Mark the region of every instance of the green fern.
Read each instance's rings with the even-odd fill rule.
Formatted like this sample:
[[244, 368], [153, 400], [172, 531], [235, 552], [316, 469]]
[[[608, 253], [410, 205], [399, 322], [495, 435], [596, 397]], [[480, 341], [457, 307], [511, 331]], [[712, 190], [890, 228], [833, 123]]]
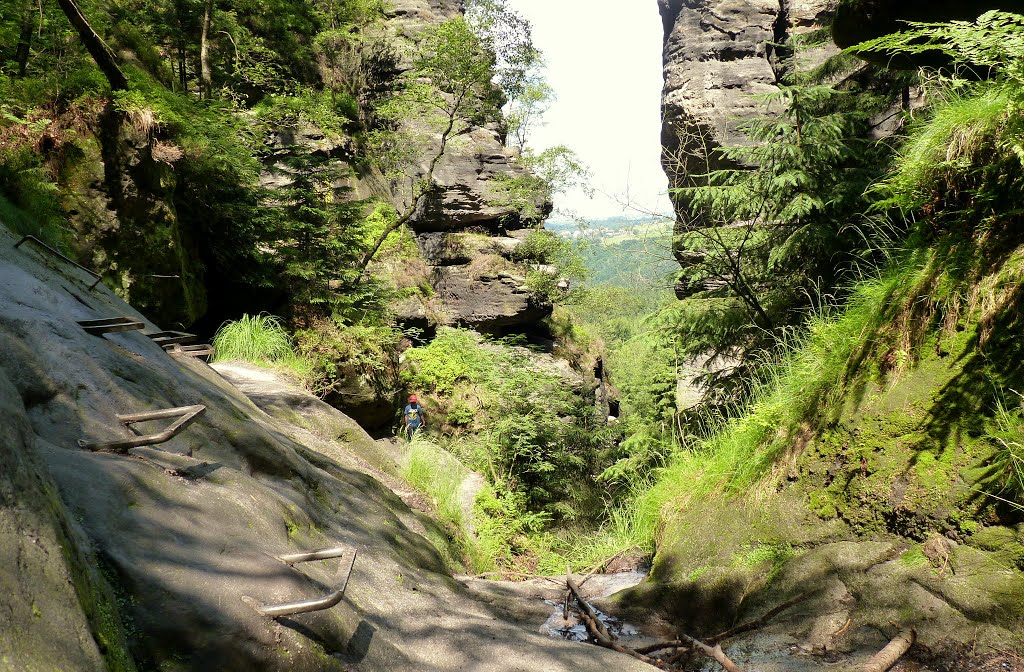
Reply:
[[955, 68], [963, 74], [990, 75], [1009, 78], [1024, 83], [1024, 16], [993, 9], [981, 15], [976, 22], [956, 21], [945, 23], [908, 22], [906, 30], [862, 43], [849, 48], [847, 52], [855, 54], [880, 53], [892, 56], [899, 55], [942, 54], [951, 60]]

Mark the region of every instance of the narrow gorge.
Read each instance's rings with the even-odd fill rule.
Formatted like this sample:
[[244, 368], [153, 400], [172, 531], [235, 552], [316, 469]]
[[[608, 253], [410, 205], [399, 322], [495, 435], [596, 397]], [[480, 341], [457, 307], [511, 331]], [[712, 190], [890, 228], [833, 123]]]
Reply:
[[[548, 86], [536, 4], [514, 0], [57, 0], [0, 0], [0, 559], [0, 672], [339, 670], [918, 670], [925, 672], [1024, 670], [1024, 359], [1020, 344], [1024, 213], [1024, 3], [860, 0], [648, 0], [642, 8], [579, 4], [580, 13], [641, 12], [663, 30], [660, 153], [672, 213], [567, 213], [567, 198], [598, 179], [569, 147], [531, 144], [560, 93]], [[596, 45], [564, 28], [573, 56], [635, 46], [623, 23], [621, 44]], [[408, 432], [406, 403], [414, 393], [426, 424]], [[614, 72], [592, 105], [614, 107]]]

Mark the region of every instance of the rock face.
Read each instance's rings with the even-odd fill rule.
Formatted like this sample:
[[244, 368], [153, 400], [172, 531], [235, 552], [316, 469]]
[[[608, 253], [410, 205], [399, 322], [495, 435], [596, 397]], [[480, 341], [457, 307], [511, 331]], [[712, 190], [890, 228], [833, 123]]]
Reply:
[[706, 173], [709, 167], [698, 150], [743, 142], [743, 137], [737, 130], [746, 121], [762, 112], [755, 97], [775, 90], [780, 73], [775, 44], [783, 43], [791, 35], [818, 27], [828, 8], [828, 0], [658, 0], [665, 30], [662, 117], [663, 164], [672, 186], [683, 186], [690, 175]]
[[[31, 250], [13, 248], [14, 236], [0, 225], [0, 485], [0, 632], [0, 667], [7, 669], [231, 671], [424, 670], [642, 670], [643, 664], [599, 648], [554, 640], [504, 620], [497, 608], [474, 600], [447, 572], [438, 551], [415, 531], [407, 507], [360, 465], [374, 460], [372, 440], [332, 409], [300, 395], [249, 390], [275, 417], [264, 413], [232, 385], [200, 361], [172, 358], [138, 331], [91, 337], [75, 321], [123, 315], [150, 323], [103, 285], [91, 291], [86, 280]], [[344, 601], [332, 610], [271, 621], [257, 614], [242, 598], [273, 602], [321, 596], [334, 584], [335, 564], [324, 561], [291, 568], [273, 556], [342, 543], [360, 551]], [[115, 415], [196, 403], [208, 407], [200, 420], [166, 443], [121, 454], [84, 451], [76, 441], [130, 437]], [[166, 422], [139, 426], [142, 431], [159, 431]]]
[[528, 287], [527, 273], [553, 273], [553, 268], [532, 268], [517, 258], [516, 252], [529, 235], [550, 235], [530, 230], [518, 230], [504, 236], [491, 236], [479, 233], [452, 233], [432, 232], [416, 234], [417, 245], [427, 266], [425, 279], [434, 292], [429, 296], [417, 295], [399, 302], [394, 306], [400, 322], [432, 331], [438, 326], [462, 326], [497, 335], [536, 329], [544, 318], [551, 314], [552, 302], [547, 296]]
[[179, 221], [172, 195], [178, 181], [172, 163], [181, 155], [175, 146], [154, 140], [151, 131], [137, 127], [127, 116], [108, 108], [89, 119], [76, 151], [62, 180], [64, 203], [74, 235], [73, 252], [82, 263], [102, 275], [106, 283], [142, 310], [167, 324], [190, 325], [207, 310], [203, 267], [190, 230]]

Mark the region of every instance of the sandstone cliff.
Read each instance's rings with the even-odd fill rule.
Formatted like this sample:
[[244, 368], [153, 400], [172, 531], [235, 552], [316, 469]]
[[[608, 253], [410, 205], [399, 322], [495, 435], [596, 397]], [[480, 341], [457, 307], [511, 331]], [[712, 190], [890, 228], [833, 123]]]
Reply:
[[[0, 667], [6, 670], [238, 670], [567, 670], [644, 669], [641, 663], [598, 648], [557, 641], [505, 620], [498, 607], [473, 600], [449, 574], [435, 548], [421, 535], [431, 522], [415, 515], [373, 476], [388, 466], [370, 439], [352, 422], [314, 398], [291, 389], [250, 392], [271, 418], [203, 362], [172, 358], [138, 331], [97, 337], [84, 332], [75, 321], [125, 315], [154, 326], [102, 285], [92, 290], [76, 270], [32, 248], [12, 248], [16, 238], [0, 225], [0, 502], [0, 588]], [[241, 597], [274, 602], [315, 596], [330, 590], [336, 567], [329, 561], [292, 568], [272, 556], [320, 548], [340, 542], [360, 551], [344, 602], [328, 611], [273, 620], [259, 616]], [[77, 439], [103, 440], [130, 436], [114, 415], [198, 403], [209, 409], [198, 422], [167, 443], [119, 454], [91, 452], [78, 447]], [[163, 421], [141, 427], [158, 431]]]
[[832, 3], [825, 0], [658, 0], [665, 30], [662, 117], [663, 163], [672, 187], [685, 184], [688, 176], [707, 172], [708, 166], [694, 152], [744, 141], [738, 129], [744, 122], [763, 112], [755, 96], [773, 91], [780, 80], [781, 65], [777, 46], [793, 35], [820, 27]]

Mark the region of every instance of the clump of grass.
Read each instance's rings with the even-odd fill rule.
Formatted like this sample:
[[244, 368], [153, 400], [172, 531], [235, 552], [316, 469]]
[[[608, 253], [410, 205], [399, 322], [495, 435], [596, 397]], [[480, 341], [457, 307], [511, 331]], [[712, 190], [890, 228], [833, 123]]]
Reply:
[[[989, 435], [998, 446], [992, 462], [997, 481], [994, 485], [1001, 490], [999, 494], [1010, 504], [1024, 511], [1024, 422], [1021, 405], [1014, 407], [1000, 398], [997, 402], [995, 418], [996, 430]], [[1020, 393], [1014, 393], [1021, 397]]]
[[632, 496], [628, 497], [611, 509], [605, 522], [595, 531], [573, 532], [560, 539], [549, 539], [550, 549], [537, 565], [541, 573], [562, 573], [567, 565], [574, 571], [582, 572], [599, 571], [616, 557], [636, 553], [646, 556], [653, 554], [660, 520], [662, 502], [657, 495], [656, 490], [647, 485], [634, 487]]
[[898, 305], [901, 292], [912, 292], [929, 272], [928, 259], [914, 255], [892, 265], [885, 273], [857, 284], [842, 312], [825, 312], [811, 319], [803, 335], [793, 340], [775, 360], [763, 368], [764, 374], [754, 389], [750, 403], [741, 414], [721, 420], [708, 436], [695, 441], [692, 449], [678, 452], [645, 497], [676, 510], [686, 508], [688, 502], [719, 495], [745, 491], [770, 472], [783, 451], [792, 444], [794, 434], [808, 419], [842, 398], [845, 381], [855, 373], [857, 357], [890, 318], [892, 306]]
[[1009, 116], [1018, 95], [1013, 85], [988, 84], [983, 87], [969, 86], [949, 88], [941, 93], [941, 99], [934, 107], [931, 115], [917, 124], [895, 161], [892, 173], [877, 189], [893, 195], [892, 199], [883, 201], [883, 205], [895, 204], [908, 211], [924, 205], [936, 189], [967, 173], [972, 167], [995, 162], [994, 153], [999, 154], [1009, 149], [1019, 138], [1016, 130], [1008, 127]]
[[462, 531], [465, 523], [459, 495], [459, 488], [468, 471], [455, 457], [429, 440], [415, 437], [408, 445], [405, 461], [402, 467], [402, 475], [409, 484], [431, 498], [438, 516], [442, 522]]
[[279, 317], [263, 314], [252, 316], [246, 314], [236, 321], [224, 323], [218, 330], [213, 340], [217, 351], [217, 360], [239, 360], [257, 363], [262, 362], [273, 362], [284, 358], [293, 353], [291, 339]]
[[408, 444], [401, 473], [403, 478], [415, 489], [430, 498], [438, 521], [444, 529], [446, 537], [432, 539], [440, 552], [447, 557], [453, 568], [467, 567], [474, 569], [489, 568], [490, 560], [480, 548], [472, 534], [468, 530], [460, 496], [460, 486], [470, 471], [457, 458], [429, 440], [417, 436]]
[[218, 330], [213, 339], [215, 350], [215, 361], [221, 362], [232, 361], [244, 361], [259, 365], [269, 365], [282, 368], [296, 375], [307, 387], [312, 383], [313, 367], [307, 360], [296, 353], [293, 348], [292, 340], [280, 318], [266, 314], [262, 314], [251, 316], [246, 314], [236, 321], [225, 322]]

